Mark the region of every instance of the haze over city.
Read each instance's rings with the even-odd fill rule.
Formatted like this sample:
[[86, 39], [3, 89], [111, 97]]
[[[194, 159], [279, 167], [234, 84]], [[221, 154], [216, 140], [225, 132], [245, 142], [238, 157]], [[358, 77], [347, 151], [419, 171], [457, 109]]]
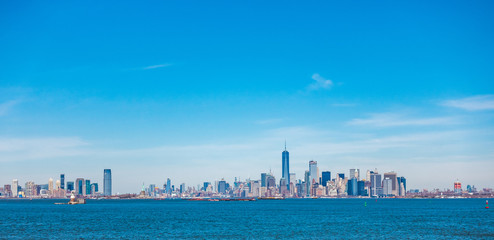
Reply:
[[64, 173], [67, 179], [85, 178], [103, 183], [102, 169], [112, 169], [113, 193], [139, 192], [143, 183], [164, 184], [168, 177], [177, 185], [183, 183], [192, 186], [223, 178], [231, 183], [235, 177], [259, 179], [261, 173], [272, 171], [278, 180], [281, 175], [281, 155], [286, 141], [290, 157], [290, 171], [302, 178], [310, 160], [317, 161], [320, 170], [348, 173], [348, 169], [395, 171], [407, 178], [408, 189], [452, 188], [456, 179], [464, 184], [493, 188], [494, 150], [494, 90], [492, 65], [494, 53], [493, 38], [492, 3], [466, 2], [402, 3], [398, 2], [378, 3], [289, 3], [245, 3], [233, 2], [211, 3], [197, 2], [187, 9], [174, 2], [150, 2], [146, 4], [117, 3], [109, 1], [86, 4], [74, 2], [32, 2], [26, 7], [14, 2], [2, 3], [0, 18], [0, 134], [0, 184], [9, 183], [14, 179], [43, 183]]

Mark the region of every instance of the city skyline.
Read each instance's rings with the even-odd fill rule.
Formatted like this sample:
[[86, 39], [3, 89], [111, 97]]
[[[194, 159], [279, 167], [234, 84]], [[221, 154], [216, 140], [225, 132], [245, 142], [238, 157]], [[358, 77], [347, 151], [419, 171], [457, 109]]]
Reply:
[[381, 172], [395, 171], [408, 178], [409, 188], [446, 189], [458, 178], [462, 183], [493, 188], [494, 178], [494, 89], [492, 67], [494, 52], [493, 39], [492, 2], [439, 1], [418, 3], [412, 1], [379, 3], [321, 2], [304, 3], [288, 2], [233, 2], [215, 3], [195, 2], [192, 7], [184, 7], [183, 3], [153, 1], [143, 4], [106, 1], [97, 3], [58, 2], [21, 4], [16, 2], [0, 2], [0, 63], [3, 67], [0, 73], [0, 183], [8, 183], [13, 180], [43, 182], [64, 172], [66, 179], [83, 178], [98, 182], [103, 191], [103, 179], [100, 169], [112, 169], [113, 192], [133, 192], [141, 188], [142, 182], [161, 184], [168, 178], [191, 185], [222, 178], [231, 183], [235, 177], [258, 179], [258, 173], [272, 171], [278, 181], [281, 176], [280, 152], [286, 139], [290, 152], [290, 173], [303, 180], [309, 161], [315, 160], [319, 169], [347, 173], [348, 169], [377, 169]]

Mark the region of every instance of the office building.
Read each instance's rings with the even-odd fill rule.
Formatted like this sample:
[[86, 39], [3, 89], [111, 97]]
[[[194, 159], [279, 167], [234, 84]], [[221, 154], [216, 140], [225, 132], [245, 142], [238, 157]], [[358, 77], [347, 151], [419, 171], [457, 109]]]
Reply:
[[104, 190], [103, 194], [106, 196], [111, 196], [112, 194], [112, 182], [111, 173], [111, 169], [104, 169], [104, 173], [103, 192]]
[[75, 194], [78, 195], [84, 195], [85, 190], [84, 187], [85, 183], [83, 178], [77, 178], [75, 184]]
[[[387, 172], [389, 173], [384, 173], [383, 176], [384, 179], [389, 178], [391, 180], [392, 184], [392, 195], [398, 196], [398, 186], [399, 188], [397, 181], [397, 173], [395, 172]], [[384, 189], [384, 186], [383, 187]]]
[[227, 185], [225, 180], [221, 180], [220, 182], [219, 180], [218, 187], [218, 192], [222, 194], [225, 194], [227, 189]]
[[357, 186], [358, 192], [357, 190], [357, 195], [362, 196], [367, 196], [367, 194], [365, 188], [365, 181], [361, 180], [357, 182]]
[[90, 194], [93, 195], [99, 191], [98, 187], [98, 183], [93, 183], [89, 186], [91, 186], [90, 189]]
[[165, 193], [167, 194], [171, 194], [172, 190], [171, 189], [171, 182], [170, 178], [167, 178], [166, 184], [165, 187]]
[[276, 188], [276, 181], [274, 176], [270, 174], [271, 175], [267, 175], [267, 186], [268, 190], [270, 188]]
[[312, 161], [309, 161], [309, 177], [310, 183], [311, 185], [319, 182], [317, 170], [317, 161], [310, 160]]
[[53, 192], [54, 187], [53, 186], [53, 179], [51, 178], [49, 178], [48, 185], [48, 190], [51, 192]]
[[75, 185], [73, 181], [68, 181], [67, 184], [67, 191], [71, 192], [71, 191], [75, 190]]
[[392, 182], [394, 181], [388, 177], [386, 177], [383, 181], [383, 195], [386, 196], [390, 196], [394, 195], [392, 187]]
[[18, 197], [18, 181], [17, 179], [13, 179], [12, 184], [12, 197]]
[[85, 186], [84, 195], [91, 195], [91, 183], [89, 179], [86, 179], [85, 182]]
[[267, 185], [267, 173], [261, 173], [261, 187], [266, 187]]
[[60, 174], [60, 187], [61, 189], [65, 189], [65, 176], [64, 174]]
[[382, 195], [382, 190], [383, 192], [382, 185], [382, 176], [377, 172], [371, 171], [370, 174], [370, 181], [371, 187], [370, 185], [371, 193], [371, 197], [378, 197]]
[[321, 182], [322, 186], [326, 187], [327, 185], [327, 181], [331, 181], [331, 172], [329, 171], [323, 171], [322, 174]]
[[356, 196], [358, 195], [358, 191], [357, 178], [354, 177], [354, 178], [349, 179], [347, 183], [348, 185], [348, 195], [351, 196]]
[[357, 181], [361, 179], [359, 179], [360, 175], [360, 170], [358, 169], [350, 169], [350, 172], [349, 179], [356, 178], [357, 180]]
[[286, 141], [285, 143], [285, 149], [282, 153], [282, 179], [283, 179], [287, 180], [285, 181], [288, 191], [289, 189], [290, 180], [289, 163], [289, 153], [286, 149]]

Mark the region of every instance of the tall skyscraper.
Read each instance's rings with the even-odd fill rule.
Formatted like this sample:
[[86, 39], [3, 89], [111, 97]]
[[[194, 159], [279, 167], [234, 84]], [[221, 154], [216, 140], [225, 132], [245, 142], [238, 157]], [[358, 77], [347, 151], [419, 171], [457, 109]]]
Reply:
[[84, 193], [84, 179], [82, 178], [77, 178], [75, 184], [75, 191], [76, 195], [83, 195]]
[[170, 178], [167, 178], [166, 185], [165, 193], [167, 194], [171, 194], [171, 182]]
[[49, 178], [48, 185], [48, 189], [51, 193], [52, 192], [54, 188], [53, 185], [53, 179], [51, 178]]
[[112, 194], [112, 182], [111, 173], [111, 169], [104, 169], [104, 183], [103, 181], [104, 195], [107, 196], [111, 196]]
[[349, 179], [356, 178], [357, 180], [358, 181], [360, 177], [359, 174], [360, 176], [360, 170], [358, 169], [350, 169], [350, 172]]
[[267, 173], [261, 173], [261, 187], [266, 187], [267, 185]]
[[322, 182], [321, 184], [324, 186], [328, 185], [327, 184], [327, 181], [331, 181], [331, 172], [329, 171], [323, 171], [322, 174], [322, 179], [321, 183]]
[[289, 153], [286, 149], [286, 140], [285, 142], [285, 149], [282, 153], [282, 178], [286, 180], [287, 188], [289, 190], [290, 190], [289, 186], [290, 182], [289, 163]]
[[60, 183], [61, 183], [60, 187], [61, 189], [65, 189], [65, 175], [64, 174], [60, 174]]
[[17, 179], [13, 179], [12, 184], [11, 190], [12, 192], [12, 197], [18, 197], [18, 181]]
[[226, 181], [222, 180], [220, 182], [219, 180], [218, 187], [218, 192], [224, 194], [226, 193], [227, 186]]
[[393, 180], [388, 177], [384, 177], [386, 178], [383, 181], [383, 193], [385, 196], [396, 195], [393, 193], [392, 184]]
[[399, 186], [397, 180], [397, 173], [395, 172], [387, 172], [389, 173], [384, 173], [383, 176], [384, 179], [389, 178], [391, 180], [392, 184], [392, 195], [398, 196]]
[[373, 197], [378, 197], [382, 195], [382, 180], [381, 182], [382, 177], [377, 171], [375, 172], [371, 171], [370, 173], [370, 177], [371, 187], [370, 186], [371, 191], [370, 196]]
[[85, 182], [85, 186], [84, 195], [91, 195], [91, 183], [89, 179], [86, 179]]
[[310, 162], [309, 160], [309, 166], [310, 186], [312, 186], [312, 184], [317, 183], [319, 182], [317, 170], [317, 161], [315, 161], [311, 160]]
[[74, 185], [75, 185], [73, 181], [67, 181], [67, 191], [70, 191], [68, 192], [75, 190]]

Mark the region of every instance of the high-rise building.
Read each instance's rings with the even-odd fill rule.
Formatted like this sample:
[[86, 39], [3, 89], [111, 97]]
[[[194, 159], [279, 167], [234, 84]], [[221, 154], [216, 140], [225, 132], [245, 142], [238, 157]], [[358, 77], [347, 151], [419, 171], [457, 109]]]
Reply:
[[285, 149], [282, 153], [282, 178], [286, 180], [287, 188], [289, 190], [290, 179], [289, 164], [289, 153], [286, 149], [286, 141], [285, 143]]
[[357, 186], [358, 192], [357, 190], [357, 195], [361, 196], [365, 196], [367, 195], [365, 189], [365, 181], [362, 180], [357, 182]]
[[393, 180], [388, 177], [386, 177], [383, 181], [383, 193], [385, 196], [389, 196], [394, 195], [393, 193], [392, 184]]
[[261, 173], [261, 187], [266, 187], [267, 185], [267, 173]]
[[75, 191], [76, 195], [83, 195], [84, 193], [84, 187], [85, 183], [83, 178], [77, 178], [75, 184]]
[[224, 194], [226, 193], [227, 186], [226, 181], [222, 180], [220, 182], [219, 180], [218, 187], [218, 192]]
[[310, 162], [309, 160], [309, 180], [311, 185], [319, 182], [317, 170], [317, 161], [315, 161], [311, 160]]
[[406, 178], [402, 176], [403, 177], [398, 178], [400, 179], [399, 183], [400, 181], [400, 196], [406, 196]]
[[310, 171], [308, 170], [306, 170], [304, 174], [305, 189], [305, 193], [303, 193], [307, 196], [311, 195], [310, 194], [311, 181], [310, 180]]
[[12, 193], [12, 197], [18, 197], [18, 181], [17, 179], [13, 179], [12, 184], [12, 190], [11, 188]]
[[12, 197], [12, 190], [11, 185], [7, 184], [5, 185], [4, 186], [4, 192], [7, 197]]
[[68, 181], [67, 184], [67, 191], [70, 191], [68, 192], [75, 190], [75, 185], [73, 181]]
[[350, 169], [350, 172], [349, 179], [356, 178], [357, 180], [358, 181], [360, 177], [359, 174], [360, 176], [360, 170], [358, 169]]
[[[399, 187], [397, 180], [397, 173], [395, 172], [387, 172], [389, 173], [384, 173], [383, 176], [384, 179], [388, 178], [391, 179], [392, 185], [392, 192], [391, 194], [396, 196], [398, 195]], [[384, 189], [384, 186], [383, 187]]]
[[460, 194], [462, 192], [462, 188], [461, 184], [458, 180], [454, 182], [454, 191], [456, 194]]
[[180, 193], [184, 193], [186, 189], [185, 187], [185, 183], [181, 183], [183, 184], [180, 184]]
[[167, 178], [165, 192], [167, 194], [171, 194], [171, 182], [170, 178]]
[[91, 188], [90, 190], [90, 194], [93, 195], [99, 191], [98, 187], [98, 183], [93, 183], [89, 186], [92, 186], [89, 188]]
[[370, 196], [373, 197], [378, 197], [382, 195], [383, 188], [382, 187], [382, 177], [377, 171], [375, 172], [371, 171], [370, 174], [370, 181], [371, 185], [370, 187], [371, 191]]
[[348, 195], [351, 196], [356, 196], [358, 195], [358, 191], [357, 178], [354, 177], [354, 178], [349, 179], [347, 185], [348, 183]]
[[86, 179], [85, 182], [85, 186], [84, 195], [91, 195], [91, 183], [89, 179]]
[[327, 181], [331, 181], [331, 172], [329, 171], [323, 171], [322, 174], [321, 182], [322, 186], [326, 187], [327, 185]]
[[53, 192], [54, 187], [53, 186], [53, 179], [51, 178], [49, 178], [48, 185], [48, 190], [51, 192]]
[[60, 180], [56, 180], [55, 184], [55, 188], [56, 190], [60, 190], [61, 188], [61, 184]]
[[112, 184], [111, 169], [104, 169], [104, 180], [103, 184], [104, 190], [103, 194], [106, 196], [111, 196], [112, 194]]
[[65, 189], [65, 176], [64, 174], [60, 174], [60, 187], [61, 189]]

